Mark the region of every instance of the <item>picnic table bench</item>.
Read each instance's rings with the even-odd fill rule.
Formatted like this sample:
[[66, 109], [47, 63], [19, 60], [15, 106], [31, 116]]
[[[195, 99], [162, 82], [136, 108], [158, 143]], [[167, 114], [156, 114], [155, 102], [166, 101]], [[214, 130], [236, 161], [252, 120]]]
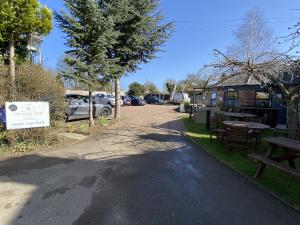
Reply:
[[[270, 146], [265, 156], [260, 155], [256, 154], [250, 154], [249, 156], [256, 161], [260, 163], [260, 165], [256, 172], [254, 176], [255, 178], [259, 178], [262, 174], [266, 166], [266, 165], [271, 166], [278, 169], [291, 174], [292, 175], [298, 178], [300, 178], [300, 171], [296, 169], [296, 166], [294, 161], [298, 156], [299, 158], [300, 150], [300, 141], [283, 137], [272, 137], [268, 138], [262, 139], [267, 142]], [[282, 148], [285, 152], [280, 156], [274, 156], [274, 154], [278, 148]], [[287, 161], [289, 165], [289, 166], [279, 163], [283, 161]]]

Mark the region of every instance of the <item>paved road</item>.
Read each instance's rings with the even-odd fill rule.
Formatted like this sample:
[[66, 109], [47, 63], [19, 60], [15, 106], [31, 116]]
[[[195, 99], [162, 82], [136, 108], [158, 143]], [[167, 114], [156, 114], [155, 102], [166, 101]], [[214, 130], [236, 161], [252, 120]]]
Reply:
[[0, 162], [0, 225], [7, 225], [111, 225], [224, 225], [258, 225], [294, 225], [299, 224], [300, 214], [294, 211], [218, 162], [191, 144], [181, 134], [183, 127], [178, 114], [173, 111], [174, 107], [168, 106], [146, 106], [124, 108], [125, 120], [115, 126], [108, 129], [102, 134], [75, 145], [62, 148], [50, 152], [10, 159]]

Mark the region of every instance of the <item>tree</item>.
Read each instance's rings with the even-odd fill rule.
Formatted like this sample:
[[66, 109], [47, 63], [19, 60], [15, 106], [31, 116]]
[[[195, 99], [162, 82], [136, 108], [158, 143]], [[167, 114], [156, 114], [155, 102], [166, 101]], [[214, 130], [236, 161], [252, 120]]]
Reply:
[[66, 64], [72, 68], [72, 70], [63, 71], [62, 75], [66, 78], [75, 80], [75, 81], [83, 84], [89, 89], [89, 114], [90, 126], [94, 125], [93, 115], [92, 92], [97, 86], [102, 79], [105, 79], [104, 74], [106, 74], [109, 63], [107, 56], [107, 49], [111, 47], [110, 45], [113, 44], [116, 38], [116, 33], [113, 29], [113, 20], [109, 17], [105, 16], [101, 7], [99, 7], [100, 1], [90, 0], [64, 0], [68, 13], [63, 11], [55, 14], [56, 19], [58, 22], [60, 27], [66, 34], [67, 44], [69, 48], [65, 53], [67, 57], [65, 59]]
[[15, 100], [16, 92], [15, 63], [15, 45], [19, 42], [23, 40], [28, 38], [30, 34], [47, 35], [52, 29], [52, 12], [46, 7], [41, 6], [37, 0], [17, 0], [13, 1], [9, 0], [0, 0], [0, 42], [7, 42], [9, 46], [9, 73], [11, 81], [11, 99]]
[[154, 93], [159, 92], [158, 88], [156, 86], [153, 82], [147, 81], [146, 83], [145, 81], [144, 87], [145, 93]]
[[175, 80], [171, 79], [167, 79], [164, 83], [165, 83], [165, 86], [167, 90], [170, 95], [170, 99], [172, 100], [175, 92], [176, 90], [177, 84]]
[[[246, 73], [248, 78], [252, 77], [257, 80], [269, 95], [273, 98], [277, 98], [276, 91], [278, 88], [283, 95], [282, 100], [287, 105], [287, 124], [290, 129], [294, 129], [296, 125], [296, 101], [298, 101], [298, 93], [300, 90], [300, 85], [293, 86], [289, 85], [289, 82], [293, 82], [299, 72], [300, 64], [298, 59], [285, 53], [281, 53], [273, 51], [271, 34], [266, 27], [261, 13], [258, 13], [257, 10], [252, 10], [246, 15], [247, 20], [238, 28], [236, 43], [239, 43], [230, 49], [237, 49], [228, 53], [230, 54], [225, 54], [220, 51], [215, 49], [214, 51], [217, 58], [217, 62], [211, 65], [215, 68], [221, 69], [224, 74], [231, 73], [233, 76]], [[232, 54], [232, 52], [235, 52], [239, 54]], [[286, 80], [288, 76], [290, 80]]]
[[108, 9], [106, 14], [114, 17], [114, 28], [118, 33], [117, 41], [108, 50], [108, 57], [113, 60], [110, 69], [110, 75], [113, 80], [114, 78], [115, 86], [115, 95], [116, 99], [115, 118], [120, 118], [120, 80], [125, 74], [132, 73], [139, 69], [139, 65], [142, 63], [147, 63], [155, 57], [155, 53], [160, 50], [161, 45], [169, 38], [172, 26], [172, 23], [163, 23], [161, 13], [157, 12], [157, 0], [103, 0], [108, 4], [104, 4], [104, 7]]
[[128, 95], [135, 96], [143, 96], [145, 92], [144, 87], [143, 85], [137, 82], [134, 82], [129, 85]]
[[258, 63], [270, 60], [273, 57], [275, 40], [272, 33], [270, 29], [267, 25], [264, 18], [263, 13], [257, 8], [253, 8], [247, 12], [243, 20], [242, 24], [238, 26], [236, 30], [233, 32], [235, 40], [233, 45], [228, 48], [228, 55], [233, 58], [246, 62], [248, 61], [252, 63]]

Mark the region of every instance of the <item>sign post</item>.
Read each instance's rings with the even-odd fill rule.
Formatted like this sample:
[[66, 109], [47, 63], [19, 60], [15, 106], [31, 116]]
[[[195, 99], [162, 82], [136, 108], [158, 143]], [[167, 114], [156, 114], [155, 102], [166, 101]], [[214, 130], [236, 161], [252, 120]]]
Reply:
[[9, 130], [44, 127], [49, 127], [50, 125], [50, 117], [49, 102], [6, 102], [5, 104], [6, 122], [6, 129]]

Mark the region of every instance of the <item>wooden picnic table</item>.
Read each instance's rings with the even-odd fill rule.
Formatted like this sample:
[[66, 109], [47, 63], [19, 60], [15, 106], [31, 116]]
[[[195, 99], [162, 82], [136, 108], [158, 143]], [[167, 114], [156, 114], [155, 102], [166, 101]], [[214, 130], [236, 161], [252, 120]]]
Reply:
[[265, 130], [270, 129], [270, 127], [271, 126], [260, 123], [251, 122], [237, 121], [223, 121], [223, 124], [233, 126], [238, 126], [242, 127], [243, 126], [247, 126], [249, 129], [262, 131]]
[[228, 119], [229, 118], [245, 119], [248, 118], [254, 118], [257, 116], [253, 114], [244, 113], [230, 112], [222, 112], [223, 116]]
[[[266, 166], [267, 165], [271, 166], [291, 174], [299, 178], [300, 178], [300, 171], [296, 170], [296, 166], [294, 160], [299, 156], [300, 152], [300, 141], [283, 137], [270, 137], [268, 138], [262, 139], [270, 145], [270, 146], [265, 156], [257, 155], [256, 154], [248, 155], [256, 161], [260, 162], [260, 165], [256, 172], [255, 176], [253, 177], [258, 178], [262, 175], [262, 174]], [[284, 153], [279, 156], [274, 156], [274, 153], [280, 148], [284, 149]], [[283, 161], [287, 161], [289, 165], [290, 166], [287, 166], [281, 163], [279, 163]]]

